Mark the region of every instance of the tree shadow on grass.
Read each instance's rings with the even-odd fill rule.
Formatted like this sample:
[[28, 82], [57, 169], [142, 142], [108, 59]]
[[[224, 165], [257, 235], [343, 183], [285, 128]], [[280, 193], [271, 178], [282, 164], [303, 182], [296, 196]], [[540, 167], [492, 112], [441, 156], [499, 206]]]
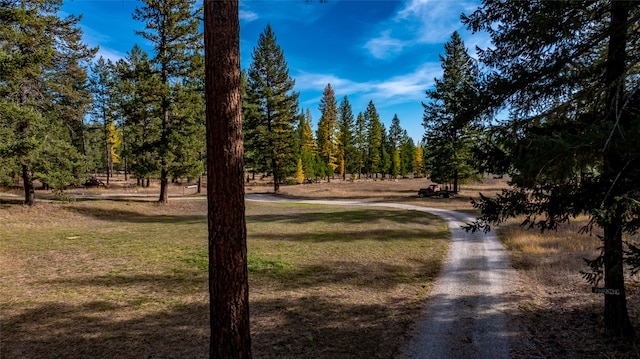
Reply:
[[316, 288], [329, 285], [378, 290], [389, 290], [405, 284], [414, 286], [417, 290], [435, 278], [439, 272], [441, 262], [436, 258], [427, 260], [421, 259], [414, 259], [412, 269], [404, 265], [399, 265], [378, 261], [364, 263], [353, 261], [326, 261], [321, 264], [311, 264], [278, 268], [268, 268], [250, 269], [250, 283], [270, 283], [271, 287], [283, 290]]
[[[256, 233], [255, 236], [263, 240], [278, 241], [284, 241], [308, 243], [314, 243], [337, 242], [347, 243], [361, 241], [398, 242], [427, 241], [433, 239], [442, 239], [447, 238], [448, 234], [447, 230], [437, 230], [429, 231], [425, 228], [414, 230], [392, 230], [381, 228], [381, 229], [346, 231], [338, 230], [332, 231], [314, 232], [278, 233], [264, 234], [266, 233]], [[254, 236], [250, 232], [249, 237]]]
[[206, 290], [207, 283], [206, 278], [207, 273], [205, 271], [185, 270], [180, 273], [174, 275], [138, 274], [134, 275], [114, 274], [94, 276], [80, 276], [72, 278], [65, 278], [53, 279], [39, 282], [39, 286], [56, 288], [61, 286], [67, 288], [71, 288], [76, 289], [82, 287], [96, 288], [98, 290], [106, 292], [115, 289], [123, 289], [130, 288], [132, 292], [145, 294], [150, 293], [167, 295], [184, 294], [188, 294], [198, 290]]
[[95, 219], [117, 222], [134, 223], [164, 223], [187, 224], [199, 224], [206, 223], [207, 217], [206, 213], [199, 215], [188, 214], [180, 215], [146, 214], [135, 211], [120, 209], [110, 209], [95, 207], [79, 207], [72, 206], [64, 208], [65, 210]]
[[119, 304], [106, 301], [94, 301], [73, 305], [62, 303], [45, 303], [26, 309], [20, 314], [5, 319], [2, 332], [2, 358], [186, 358], [206, 358], [208, 354], [208, 305], [204, 303], [194, 303], [173, 306], [158, 312], [128, 313], [127, 304]]
[[254, 359], [287, 358], [315, 358], [319, 359], [356, 358], [394, 358], [402, 344], [413, 319], [416, 309], [414, 302], [412, 310], [402, 306], [411, 304], [392, 301], [375, 304], [349, 303], [337, 298], [330, 298], [318, 295], [299, 298], [281, 297], [274, 299], [252, 301], [252, 335]]
[[[73, 305], [58, 301], [25, 305], [9, 315], [5, 305], [2, 311], [2, 358], [206, 358], [208, 354], [208, 304], [205, 297], [206, 288], [201, 288], [201, 299], [179, 302], [159, 307], [149, 299], [143, 303], [103, 300], [88, 300]], [[291, 295], [270, 286], [256, 286], [249, 289], [268, 293], [268, 298], [252, 298], [250, 303], [253, 349], [255, 359], [272, 358], [397, 358], [413, 336], [418, 339], [413, 326], [422, 307], [421, 301], [415, 298], [375, 300], [348, 292], [297, 292]], [[464, 320], [472, 320], [471, 328], [482, 328], [501, 323], [500, 328], [484, 333], [489, 337], [505, 336], [510, 338], [509, 358], [602, 358], [603, 354], [618, 358], [638, 358], [640, 350], [637, 343], [612, 339], [603, 334], [600, 309], [587, 302], [541, 308], [512, 294], [504, 296], [465, 296], [454, 299], [468, 308], [479, 306], [480, 314], [472, 317], [440, 316], [438, 325], [451, 325], [456, 350], [468, 346], [483, 348], [482, 340], [464, 331]], [[142, 285], [154, 285], [164, 293], [156, 298], [160, 301], [176, 294], [171, 288], [180, 284], [171, 279], [139, 276]], [[494, 311], [481, 309], [491, 301], [509, 302], [501, 320]], [[450, 305], [455, 300], [442, 296], [431, 309], [436, 312], [443, 311], [438, 305]], [[81, 279], [80, 285], [111, 286], [102, 279], [92, 282]]]
[[320, 207], [317, 211], [304, 213], [302, 212], [279, 214], [255, 214], [247, 216], [247, 220], [252, 222], [263, 223], [282, 222], [287, 223], [300, 224], [317, 222], [330, 223], [355, 224], [361, 224], [370, 223], [375, 220], [386, 220], [397, 223], [412, 223], [424, 225], [428, 225], [437, 220], [436, 216], [425, 213], [418, 213], [414, 211], [399, 210], [393, 211], [381, 209], [374, 209], [368, 208], [349, 210], [337, 210], [327, 211]]

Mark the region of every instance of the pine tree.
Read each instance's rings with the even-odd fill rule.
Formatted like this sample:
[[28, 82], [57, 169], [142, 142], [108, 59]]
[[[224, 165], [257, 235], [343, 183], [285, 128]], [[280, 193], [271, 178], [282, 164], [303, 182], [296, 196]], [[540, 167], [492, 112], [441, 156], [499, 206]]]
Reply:
[[162, 91], [161, 81], [150, 60], [147, 53], [136, 44], [125, 59], [116, 62], [117, 74], [117, 102], [123, 117], [124, 134], [126, 149], [123, 154], [127, 161], [128, 167], [136, 177], [139, 185], [143, 185], [144, 178], [148, 181], [150, 177], [159, 175], [161, 166], [159, 159], [158, 147], [161, 137], [161, 109], [160, 104], [162, 97]]
[[327, 176], [328, 180], [339, 166], [338, 161], [338, 148], [339, 144], [338, 139], [338, 113], [337, 102], [335, 98], [335, 94], [330, 84], [328, 83], [323, 92], [323, 96], [320, 102], [319, 109], [321, 113], [321, 117], [318, 124], [317, 134], [316, 138], [319, 152], [322, 156], [328, 168], [330, 168], [330, 172]]
[[382, 173], [382, 177], [385, 178], [387, 174], [391, 175], [393, 168], [393, 156], [395, 149], [392, 145], [385, 127], [381, 122], [382, 130], [382, 144], [381, 157], [380, 172]]
[[501, 163], [506, 157], [511, 165], [513, 189], [506, 190], [496, 198], [483, 197], [475, 204], [483, 213], [471, 229], [484, 229], [509, 217], [524, 216], [523, 225], [544, 230], [554, 229], [578, 215], [588, 214], [592, 221], [583, 229], [589, 231], [596, 226], [602, 229], [603, 248], [601, 256], [589, 262], [592, 272], [584, 275], [595, 284], [603, 277], [605, 287], [620, 294], [604, 296], [604, 322], [609, 334], [630, 337], [635, 335], [627, 313], [625, 287], [624, 252], [632, 253], [627, 263], [637, 270], [640, 257], [633, 247], [624, 248], [623, 233], [634, 234], [640, 227], [640, 198], [637, 185], [640, 174], [640, 111], [640, 58], [640, 34], [637, 30], [640, 19], [640, 3], [627, 1], [576, 2], [559, 1], [555, 2], [487, 2], [478, 10], [462, 20], [474, 31], [490, 30], [494, 49], [480, 52], [480, 58], [492, 71], [485, 78], [482, 107], [492, 113], [504, 107], [509, 107], [509, 118], [501, 122], [493, 133], [500, 135], [501, 151], [487, 153]]
[[134, 11], [133, 19], [145, 22], [146, 31], [136, 31], [136, 33], [152, 43], [154, 47], [155, 56], [152, 60], [160, 80], [160, 96], [161, 124], [160, 139], [156, 146], [160, 161], [160, 191], [159, 202], [168, 203], [168, 187], [171, 163], [176, 154], [172, 150], [178, 146], [171, 142], [171, 134], [185, 125], [172, 115], [172, 106], [177, 102], [174, 85], [181, 82], [189, 74], [189, 67], [201, 44], [202, 38], [198, 29], [199, 19], [194, 8], [196, 0], [143, 0], [144, 5]]
[[282, 50], [276, 42], [276, 36], [268, 24], [266, 28], [260, 36], [252, 55], [253, 60], [250, 66], [248, 76], [247, 100], [256, 106], [256, 111], [245, 115], [248, 129], [253, 135], [253, 140], [247, 143], [248, 150], [260, 155], [257, 159], [261, 169], [274, 175], [274, 191], [278, 193], [280, 185], [288, 175], [295, 171], [296, 160], [294, 144], [294, 126], [298, 120], [298, 94], [293, 91], [295, 82], [289, 75], [288, 67]]
[[393, 148], [398, 148], [400, 145], [402, 139], [403, 131], [400, 125], [400, 121], [397, 115], [398, 114], [394, 114], [388, 133], [390, 143]]
[[365, 163], [367, 147], [366, 124], [367, 126], [365, 115], [361, 112], [359, 112], [356, 119], [354, 140], [354, 144], [357, 154], [357, 158], [358, 178], [361, 178], [363, 168], [365, 168]]
[[110, 60], [105, 61], [102, 56], [91, 67], [91, 75], [89, 78], [89, 87], [93, 95], [93, 104], [90, 113], [94, 119], [94, 122], [101, 124], [102, 129], [101, 133], [104, 158], [104, 169], [106, 173], [106, 183], [109, 184], [110, 177], [113, 175], [113, 158], [114, 148], [110, 131], [111, 127], [115, 121], [115, 105], [113, 100], [115, 84], [113, 65]]
[[377, 179], [377, 174], [384, 171], [383, 153], [384, 149], [383, 142], [383, 138], [384, 134], [383, 127], [373, 101], [370, 101], [365, 112], [364, 117], [366, 125], [366, 159], [365, 164], [369, 175], [375, 174]]
[[315, 157], [317, 153], [317, 149], [311, 126], [312, 124], [312, 118], [311, 111], [307, 109], [304, 116], [300, 116], [300, 121], [298, 127], [298, 134], [300, 146], [300, 157], [302, 164], [304, 174], [306, 178], [312, 178], [316, 176], [316, 168]]
[[408, 134], [406, 130], [402, 130], [402, 134], [400, 142], [400, 150], [401, 162], [400, 173], [404, 178], [409, 173], [414, 171], [414, 159], [416, 148], [413, 140]]
[[69, 184], [80, 182], [76, 175], [82, 172], [83, 119], [88, 97], [84, 87], [86, 80], [86, 63], [97, 50], [89, 48], [81, 42], [82, 34], [78, 26], [79, 18], [72, 16], [61, 19], [58, 14], [60, 1], [7, 0], [2, 2], [3, 8], [0, 12], [0, 130], [3, 135], [0, 139], [0, 177], [6, 180], [21, 176], [25, 193], [25, 204], [35, 205], [34, 179], [39, 179], [45, 184], [60, 190]]
[[206, 151], [205, 137], [206, 139], [205, 122], [204, 84], [202, 80], [204, 76], [204, 57], [198, 53], [194, 53], [187, 74], [183, 77], [183, 81], [175, 84], [173, 91], [174, 102], [171, 107], [171, 112], [175, 114], [174, 126], [168, 138], [172, 148], [172, 158], [170, 170], [170, 175], [174, 178], [187, 177], [187, 179], [198, 177], [204, 172], [204, 165], [202, 161], [202, 153]]
[[[264, 140], [260, 134], [259, 128], [257, 122], [260, 113], [259, 102], [257, 98], [257, 93], [248, 91], [248, 78], [247, 69], [241, 70], [241, 88], [243, 131], [244, 155], [244, 163], [246, 170], [251, 172], [254, 178], [257, 171], [262, 171], [261, 165], [263, 156], [259, 149], [266, 147], [259, 142]], [[255, 98], [249, 98], [250, 93]]]
[[424, 116], [425, 138], [429, 157], [428, 165], [432, 181], [453, 183], [453, 191], [458, 191], [459, 183], [474, 177], [473, 158], [472, 148], [475, 140], [474, 122], [477, 118], [474, 106], [477, 96], [479, 73], [473, 59], [469, 56], [463, 42], [458, 33], [454, 32], [450, 41], [445, 44], [445, 55], [440, 57], [443, 74], [442, 79], [435, 79], [435, 89], [427, 91], [427, 97], [430, 101], [424, 105]]
[[346, 95], [344, 97], [339, 106], [338, 128], [338, 139], [340, 159], [339, 161], [342, 165], [341, 168], [341, 172], [344, 181], [346, 178], [346, 172], [354, 174], [358, 168], [357, 154], [354, 142], [354, 118], [351, 105]]

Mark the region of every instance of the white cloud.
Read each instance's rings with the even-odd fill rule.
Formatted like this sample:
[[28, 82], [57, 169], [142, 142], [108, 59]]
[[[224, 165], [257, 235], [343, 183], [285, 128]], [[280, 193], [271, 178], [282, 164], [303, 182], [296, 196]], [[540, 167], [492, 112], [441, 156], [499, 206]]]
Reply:
[[388, 105], [409, 102], [419, 102], [423, 100], [425, 91], [433, 85], [434, 78], [441, 76], [442, 71], [439, 63], [429, 63], [423, 64], [410, 73], [392, 77], [387, 79], [359, 82], [329, 74], [301, 72], [296, 75], [296, 89], [308, 92], [316, 90], [320, 95], [329, 82], [332, 86], [339, 100], [346, 94], [350, 99], [354, 98], [366, 99], [366, 103], [372, 99], [376, 105]]
[[393, 38], [390, 36], [391, 30], [386, 30], [381, 33], [379, 37], [374, 38], [366, 42], [364, 46], [375, 58], [380, 59], [387, 59], [396, 55], [402, 51], [405, 46], [407, 46], [406, 42], [399, 39]]
[[373, 88], [371, 96], [378, 101], [388, 104], [394, 104], [398, 103], [420, 101], [424, 98], [424, 94], [426, 90], [433, 85], [434, 78], [439, 77], [442, 71], [439, 63], [425, 63], [410, 73], [393, 77], [373, 84]]
[[332, 74], [328, 74], [310, 73], [301, 71], [294, 77], [296, 81], [296, 90], [317, 90], [320, 94], [329, 83], [330, 83], [336, 94], [344, 94], [338, 96], [348, 95], [356, 93], [365, 92], [369, 89], [369, 83], [363, 83], [355, 82], [351, 80], [340, 78]]
[[396, 56], [406, 49], [418, 45], [443, 43], [449, 40], [453, 32], [463, 27], [459, 17], [461, 13], [469, 13], [477, 8], [477, 2], [469, 1], [463, 2], [439, 0], [409, 0], [394, 16], [383, 22], [378, 26], [377, 34], [363, 45], [375, 59], [387, 59], [392, 56]]
[[469, 13], [477, 7], [476, 4], [468, 2], [445, 1], [439, 0], [411, 0], [404, 9], [399, 12], [396, 18], [397, 21], [407, 21], [417, 23], [417, 41], [421, 43], [437, 43], [447, 41], [453, 32], [459, 29], [463, 26], [460, 20], [460, 13]]
[[239, 16], [240, 20], [248, 22], [254, 21], [254, 20], [258, 19], [258, 14], [254, 12], [240, 9], [239, 12]]
[[301, 0], [297, 1], [282, 0], [274, 1], [250, 0], [242, 0], [240, 3], [240, 19], [247, 21], [252, 21], [259, 18], [263, 19], [267, 19], [271, 22], [276, 22], [279, 20], [284, 20], [308, 23], [313, 23], [322, 17], [336, 5], [339, 1], [331, 1], [321, 4]]

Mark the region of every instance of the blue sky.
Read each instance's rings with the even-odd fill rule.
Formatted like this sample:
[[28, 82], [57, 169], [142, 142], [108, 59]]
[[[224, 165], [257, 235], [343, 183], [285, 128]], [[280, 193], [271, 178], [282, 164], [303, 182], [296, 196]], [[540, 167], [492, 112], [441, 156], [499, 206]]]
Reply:
[[[455, 30], [460, 33], [471, 55], [475, 56], [475, 46], [486, 48], [489, 44], [488, 34], [471, 34], [460, 22], [460, 13], [471, 13], [480, 3], [476, 0], [463, 1], [445, 0], [410, 0], [400, 1], [378, 0], [330, 0], [325, 3], [301, 0], [248, 0], [240, 2], [241, 40], [241, 67], [249, 67], [253, 50], [261, 33], [270, 24], [288, 63], [291, 77], [296, 80], [295, 90], [300, 92], [301, 109], [311, 109], [314, 127], [321, 116], [318, 107], [323, 90], [329, 82], [334, 88], [338, 102], [348, 95], [355, 116], [360, 112], [364, 112], [369, 101], [373, 101], [387, 129], [394, 115], [398, 115], [401, 125], [416, 141], [420, 140], [424, 131], [422, 124], [422, 102], [426, 100], [425, 91], [433, 86], [434, 79], [442, 76], [439, 57], [444, 51], [443, 47]], [[136, 43], [147, 49], [151, 48], [142, 37], [135, 35], [134, 30], [143, 30], [144, 24], [132, 19], [133, 10], [141, 4], [134, 0], [74, 0], [65, 2], [61, 10], [67, 14], [83, 14], [81, 24], [86, 44], [100, 47], [98, 55], [114, 61], [124, 57]]]

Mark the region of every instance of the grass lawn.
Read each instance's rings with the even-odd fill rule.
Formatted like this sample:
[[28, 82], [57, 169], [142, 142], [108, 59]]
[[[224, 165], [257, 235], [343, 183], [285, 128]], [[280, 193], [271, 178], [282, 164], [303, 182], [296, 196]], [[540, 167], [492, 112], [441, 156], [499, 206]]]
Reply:
[[[202, 197], [188, 200], [175, 199], [165, 206], [143, 201], [81, 201], [68, 204], [42, 201], [34, 208], [0, 203], [0, 357], [5, 358], [105, 358], [195, 358], [208, 356], [208, 319], [206, 202]], [[251, 319], [254, 358], [337, 358], [372, 357], [393, 358], [405, 341], [408, 329], [418, 313], [446, 253], [448, 232], [446, 225], [429, 214], [388, 209], [252, 202], [247, 203], [247, 217]]]

